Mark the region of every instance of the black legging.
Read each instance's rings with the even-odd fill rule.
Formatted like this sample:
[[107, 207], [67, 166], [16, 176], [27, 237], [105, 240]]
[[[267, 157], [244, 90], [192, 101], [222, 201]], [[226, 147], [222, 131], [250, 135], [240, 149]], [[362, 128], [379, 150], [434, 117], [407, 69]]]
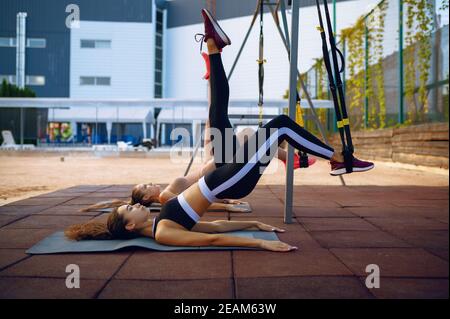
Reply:
[[[211, 101], [209, 112], [209, 118], [211, 130], [211, 134], [210, 136], [216, 167], [221, 167], [232, 160], [239, 146], [231, 124], [228, 117], [229, 89], [229, 85], [222, 62], [221, 53], [215, 54], [209, 55], [210, 65], [210, 79]], [[214, 134], [216, 129], [218, 134]]]
[[205, 197], [212, 203], [217, 199], [239, 199], [249, 195], [258, 182], [268, 164], [275, 154], [279, 145], [284, 141], [286, 141], [298, 150], [326, 159], [330, 159], [334, 152], [333, 148], [329, 147], [299, 125], [286, 115], [280, 115], [272, 120], [262, 127], [251, 137], [247, 141], [237, 152], [234, 157], [232, 162], [226, 164], [219, 167], [199, 180], [200, 189]]

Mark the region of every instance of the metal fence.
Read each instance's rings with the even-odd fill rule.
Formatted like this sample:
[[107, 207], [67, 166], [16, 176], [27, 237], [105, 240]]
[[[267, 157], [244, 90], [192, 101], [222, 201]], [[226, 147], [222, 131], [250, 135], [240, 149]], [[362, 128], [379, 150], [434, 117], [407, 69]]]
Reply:
[[[345, 67], [341, 75], [344, 82], [348, 110], [352, 129], [375, 129], [433, 122], [448, 122], [449, 60], [448, 0], [383, 0], [370, 13], [359, 18], [353, 26], [340, 32], [338, 46], [345, 57]], [[330, 97], [325, 67], [322, 58], [318, 58], [314, 66], [302, 75], [308, 90], [313, 98], [326, 99]], [[333, 112], [319, 114], [329, 133], [337, 131]]]

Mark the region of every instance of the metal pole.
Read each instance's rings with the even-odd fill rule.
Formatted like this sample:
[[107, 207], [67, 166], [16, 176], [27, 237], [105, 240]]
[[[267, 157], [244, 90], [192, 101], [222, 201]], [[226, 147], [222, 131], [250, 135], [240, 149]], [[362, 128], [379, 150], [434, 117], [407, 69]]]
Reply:
[[[17, 15], [16, 26], [16, 84], [18, 88], [23, 89], [25, 88], [25, 61], [26, 39], [26, 21], [27, 13], [23, 12], [19, 12]], [[20, 142], [22, 149], [24, 144], [24, 109], [20, 107]]]
[[[298, 49], [299, 25], [299, 0], [292, 0], [292, 13], [291, 40], [290, 69], [289, 104], [289, 116], [293, 119], [295, 119], [296, 111], [297, 77]], [[293, 171], [294, 151], [293, 147], [289, 145], [288, 148], [286, 182], [285, 198], [284, 221], [286, 223], [292, 223], [293, 188]]]
[[368, 35], [367, 16], [364, 20], [364, 26], [365, 56], [365, 74], [364, 72], [365, 77], [364, 81], [365, 85], [364, 100], [364, 128], [367, 129], [369, 125], [368, 117], [369, 115], [369, 99], [368, 95], [369, 87], [369, 63], [368, 59], [369, 55], [369, 46]]
[[399, 61], [399, 67], [398, 71], [399, 75], [399, 106], [398, 123], [403, 125], [404, 121], [404, 75], [403, 52], [403, 0], [399, 0], [399, 51], [398, 55]]

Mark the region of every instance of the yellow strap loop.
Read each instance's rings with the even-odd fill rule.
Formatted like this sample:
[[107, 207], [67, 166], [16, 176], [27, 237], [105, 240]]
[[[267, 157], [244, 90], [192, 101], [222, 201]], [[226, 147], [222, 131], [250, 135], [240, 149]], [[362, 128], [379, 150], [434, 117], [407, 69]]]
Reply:
[[343, 128], [345, 126], [349, 126], [350, 124], [350, 123], [348, 118], [343, 119], [342, 121], [338, 121], [337, 123], [337, 127], [339, 128]]
[[301, 106], [299, 102], [298, 102], [296, 106], [296, 122], [302, 127], [304, 127], [304, 121]]

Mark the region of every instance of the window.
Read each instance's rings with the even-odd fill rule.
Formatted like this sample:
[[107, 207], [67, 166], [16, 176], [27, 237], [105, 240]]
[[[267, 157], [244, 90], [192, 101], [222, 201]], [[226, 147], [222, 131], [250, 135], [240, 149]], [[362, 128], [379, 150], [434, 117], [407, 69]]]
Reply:
[[26, 76], [26, 85], [35, 86], [44, 86], [45, 84], [45, 77], [43, 76]]
[[80, 85], [95, 85], [95, 78], [93, 77], [80, 77]]
[[[29, 48], [45, 48], [46, 46], [46, 39], [42, 38], [27, 38], [26, 41], [26, 47]], [[0, 47], [16, 47], [16, 38], [14, 37], [7, 38], [5, 37], [1, 37], [0, 40]]]
[[38, 38], [29, 38], [28, 37], [26, 46], [30, 48], [45, 48], [46, 46], [46, 39]]
[[109, 77], [97, 77], [87, 76], [84, 76], [80, 77], [80, 85], [85, 86], [110, 86], [111, 84], [111, 78]]
[[154, 98], [162, 98], [163, 88], [162, 86], [163, 82], [163, 49], [164, 17], [164, 13], [162, 9], [157, 8], [156, 15], [156, 19], [155, 42], [155, 71], [154, 76], [155, 80], [154, 87]]
[[[25, 84], [31, 86], [44, 86], [45, 84], [45, 76], [33, 75], [27, 75], [25, 80]], [[0, 82], [1, 82], [5, 79], [8, 83], [16, 85], [16, 76], [14, 75], [0, 75]]]
[[97, 77], [96, 80], [96, 85], [109, 86], [110, 86], [111, 82], [111, 81], [110, 77]]
[[111, 40], [90, 40], [82, 39], [80, 43], [81, 48], [90, 48], [107, 49], [111, 48]]
[[11, 38], [0, 37], [0, 47], [12, 47]]

